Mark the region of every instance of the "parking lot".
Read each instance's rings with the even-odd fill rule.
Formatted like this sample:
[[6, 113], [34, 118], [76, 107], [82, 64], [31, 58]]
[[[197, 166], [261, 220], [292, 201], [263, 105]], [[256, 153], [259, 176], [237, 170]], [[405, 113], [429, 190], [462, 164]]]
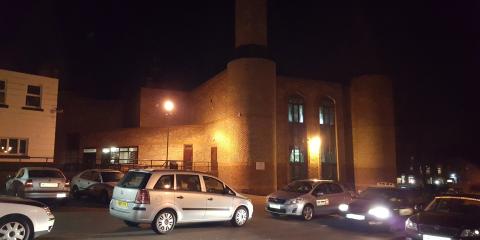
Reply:
[[120, 220], [109, 216], [108, 208], [89, 199], [71, 200], [62, 206], [52, 206], [56, 219], [55, 226], [50, 234], [44, 236], [38, 239], [160, 239], [227, 239], [301, 239], [305, 240], [314, 239], [402, 239], [402, 233], [398, 232], [393, 234], [386, 232], [373, 230], [360, 226], [353, 226], [342, 221], [338, 217], [332, 216], [318, 217], [309, 222], [293, 218], [273, 218], [267, 213], [263, 211], [263, 205], [264, 197], [258, 196], [250, 196], [254, 203], [255, 210], [253, 220], [241, 228], [234, 228], [228, 223], [218, 223], [198, 224], [178, 226], [170, 234], [160, 236], [155, 234], [148, 225], [142, 225], [138, 228], [128, 227]]

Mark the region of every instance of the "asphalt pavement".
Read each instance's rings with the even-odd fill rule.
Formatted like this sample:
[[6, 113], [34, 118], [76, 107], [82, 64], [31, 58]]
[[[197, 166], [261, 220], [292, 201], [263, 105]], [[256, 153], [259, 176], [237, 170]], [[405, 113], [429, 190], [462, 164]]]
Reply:
[[401, 232], [391, 233], [345, 222], [337, 216], [327, 216], [317, 217], [308, 222], [296, 218], [288, 217], [273, 218], [263, 210], [264, 197], [252, 196], [255, 209], [253, 219], [243, 227], [238, 228], [232, 227], [228, 222], [181, 225], [177, 225], [173, 231], [166, 235], [158, 235], [153, 232], [148, 224], [137, 227], [127, 227], [122, 220], [111, 217], [106, 206], [95, 202], [91, 199], [71, 200], [63, 205], [53, 204], [52, 208], [56, 219], [55, 226], [50, 234], [38, 238], [43, 240], [52, 239], [148, 239], [205, 240], [243, 240], [298, 239], [304, 240], [315, 239], [349, 240], [362, 239], [403, 239]]

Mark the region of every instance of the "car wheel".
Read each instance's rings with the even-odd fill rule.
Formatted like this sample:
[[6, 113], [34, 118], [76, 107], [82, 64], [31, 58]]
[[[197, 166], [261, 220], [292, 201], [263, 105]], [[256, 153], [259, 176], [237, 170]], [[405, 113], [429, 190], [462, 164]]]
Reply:
[[8, 218], [0, 219], [0, 239], [27, 239], [25, 240], [33, 239], [32, 228], [30, 225], [29, 221], [23, 217], [6, 217]]
[[240, 207], [238, 208], [237, 208], [231, 220], [232, 225], [236, 227], [239, 227], [244, 226], [248, 219], [248, 210], [244, 207]]
[[72, 192], [72, 194], [73, 198], [78, 199], [79, 199], [80, 195], [79, 197], [79, 189], [77, 185], [74, 185], [71, 190]]
[[160, 212], [159, 212], [152, 223], [151, 228], [158, 234], [166, 234], [174, 229], [176, 222], [176, 217], [175, 213], [171, 210], [164, 210]]
[[139, 223], [129, 221], [125, 220], [124, 221], [124, 222], [127, 226], [132, 227], [138, 227], [139, 225]]
[[313, 207], [311, 205], [307, 205], [303, 207], [302, 214], [303, 220], [308, 221], [309, 221], [313, 218], [314, 212]]

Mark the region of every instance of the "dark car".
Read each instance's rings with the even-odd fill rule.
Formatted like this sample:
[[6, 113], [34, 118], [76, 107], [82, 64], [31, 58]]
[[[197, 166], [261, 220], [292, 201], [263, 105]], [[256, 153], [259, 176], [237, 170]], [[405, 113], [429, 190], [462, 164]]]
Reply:
[[405, 229], [408, 239], [436, 239], [440, 240], [461, 239], [480, 239], [480, 194], [456, 194], [454, 195], [446, 195], [438, 196], [426, 207], [424, 211], [418, 213], [408, 218], [405, 224]]
[[348, 220], [372, 226], [386, 227], [390, 230], [402, 229], [407, 217], [415, 213], [415, 207], [429, 202], [429, 196], [424, 194], [421, 189], [413, 188], [379, 187], [371, 187], [360, 193], [349, 205], [343, 204], [339, 206], [340, 213]]

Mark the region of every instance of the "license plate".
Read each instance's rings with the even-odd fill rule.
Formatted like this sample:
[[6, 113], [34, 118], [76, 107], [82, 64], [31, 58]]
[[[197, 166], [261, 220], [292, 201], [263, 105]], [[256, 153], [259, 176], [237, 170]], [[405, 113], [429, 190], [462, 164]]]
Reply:
[[269, 207], [275, 209], [280, 209], [281, 207], [281, 205], [277, 204], [269, 204]]
[[424, 234], [423, 236], [423, 240], [450, 240], [452, 239], [448, 237], [444, 237], [431, 235]]
[[117, 206], [121, 208], [126, 208], [124, 209], [128, 208], [128, 203], [126, 202], [117, 200], [116, 203], [117, 201]]
[[66, 197], [66, 193], [57, 193], [56, 196], [58, 198], [65, 198]]
[[365, 216], [364, 215], [350, 214], [346, 214], [346, 217], [350, 219], [359, 220], [365, 220]]
[[58, 187], [58, 183], [40, 183], [40, 187], [47, 188], [54, 188]]

